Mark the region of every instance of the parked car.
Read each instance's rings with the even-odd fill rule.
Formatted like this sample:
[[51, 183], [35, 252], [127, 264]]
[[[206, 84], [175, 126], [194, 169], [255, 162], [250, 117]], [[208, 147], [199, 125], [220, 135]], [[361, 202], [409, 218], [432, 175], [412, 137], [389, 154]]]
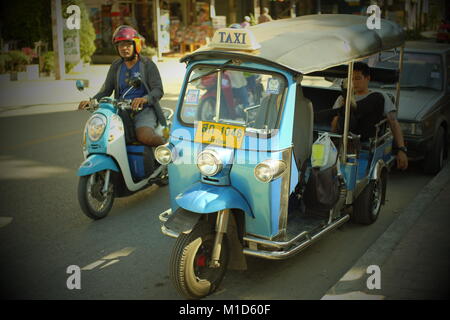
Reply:
[[[401, 91], [399, 105], [398, 119], [402, 128], [408, 150], [409, 161], [423, 160], [424, 172], [435, 174], [442, 168], [444, 159], [448, 157], [449, 128], [450, 118], [450, 45], [416, 41], [406, 43], [404, 54], [403, 70], [401, 74]], [[389, 59], [390, 52], [384, 52], [380, 60], [375, 66], [379, 67], [394, 68], [398, 63], [398, 57]], [[395, 88], [394, 85], [378, 85], [378, 87], [392, 93]], [[372, 85], [377, 87], [377, 83]]]

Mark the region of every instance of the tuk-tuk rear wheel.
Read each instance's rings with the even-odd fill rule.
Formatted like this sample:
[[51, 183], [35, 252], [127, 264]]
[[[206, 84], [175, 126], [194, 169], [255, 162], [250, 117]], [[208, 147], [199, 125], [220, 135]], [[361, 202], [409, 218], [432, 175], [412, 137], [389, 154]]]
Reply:
[[228, 262], [229, 256], [228, 242], [225, 234], [223, 238], [220, 257], [220, 266], [216, 268], [210, 268], [209, 265], [211, 258], [214, 245], [215, 233], [213, 227], [205, 221], [200, 221], [189, 234], [181, 233], [177, 239], [169, 262], [170, 268], [170, 277], [175, 287], [180, 294], [188, 299], [200, 299], [214, 292], [219, 286], [225, 274]]
[[379, 178], [375, 180], [371, 180], [358, 197], [355, 201], [353, 205], [352, 220], [357, 223], [367, 225], [374, 223], [377, 219], [380, 211], [385, 194], [386, 188], [386, 181], [387, 177], [385, 171], [381, 173]]

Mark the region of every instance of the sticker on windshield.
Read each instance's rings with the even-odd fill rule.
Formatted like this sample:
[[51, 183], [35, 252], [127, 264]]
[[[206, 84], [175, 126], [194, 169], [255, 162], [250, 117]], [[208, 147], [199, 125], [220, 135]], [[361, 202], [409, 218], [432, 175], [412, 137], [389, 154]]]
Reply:
[[190, 105], [197, 105], [199, 104], [200, 90], [196, 89], [190, 89], [187, 91], [185, 104]]
[[274, 78], [269, 78], [271, 79], [268, 79], [267, 87], [266, 89], [266, 93], [271, 94], [279, 94], [280, 90], [280, 82], [278, 79]]

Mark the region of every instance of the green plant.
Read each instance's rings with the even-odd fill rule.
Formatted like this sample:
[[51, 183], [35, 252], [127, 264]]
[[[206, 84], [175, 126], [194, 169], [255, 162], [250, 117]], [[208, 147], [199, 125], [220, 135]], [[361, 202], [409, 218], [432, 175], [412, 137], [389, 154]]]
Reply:
[[48, 74], [49, 74], [54, 71], [55, 66], [54, 65], [55, 56], [53, 51], [47, 51], [43, 56], [43, 64], [42, 71]]
[[25, 54], [21, 51], [15, 51], [17, 50], [13, 51], [9, 51], [8, 53], [9, 59], [7, 65], [7, 70], [10, 71], [17, 72], [21, 71], [25, 71], [25, 67], [30, 61], [30, 57]]
[[9, 62], [11, 61], [11, 57], [6, 53], [2, 53], [1, 55], [0, 53], [0, 73], [4, 73], [8, 71]]
[[70, 73], [72, 70], [76, 65], [75, 63], [67, 62], [66, 60], [65, 65], [65, 71], [66, 73]]
[[147, 46], [143, 48], [142, 49], [140, 54], [144, 56], [146, 56], [150, 58], [151, 58], [156, 55], [156, 49], [148, 46]]
[[250, 13], [249, 18], [250, 16], [250, 25], [253, 26], [258, 24], [257, 20], [254, 14]]
[[84, 63], [88, 63], [91, 61], [91, 57], [96, 49], [94, 42], [96, 37], [94, 28], [92, 23], [89, 18], [89, 13], [83, 0], [63, 0], [63, 16], [66, 20], [69, 16], [66, 12], [66, 8], [71, 5], [75, 5], [79, 6], [80, 10], [80, 30], [66, 30], [65, 34], [69, 35], [77, 32], [79, 33], [80, 53], [80, 57]]

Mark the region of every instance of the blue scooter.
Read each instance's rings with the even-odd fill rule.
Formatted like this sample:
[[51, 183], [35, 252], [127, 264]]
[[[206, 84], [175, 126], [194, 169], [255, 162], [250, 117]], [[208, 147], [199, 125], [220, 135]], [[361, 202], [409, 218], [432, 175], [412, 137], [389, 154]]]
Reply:
[[[132, 87], [125, 93], [123, 99], [103, 98], [98, 102], [91, 99], [87, 110], [93, 113], [87, 122], [83, 134], [83, 154], [85, 159], [79, 168], [77, 173], [79, 177], [78, 192], [78, 198], [82, 211], [90, 218], [96, 220], [106, 217], [112, 207], [115, 197], [125, 197], [155, 184], [163, 186], [168, 184], [167, 165], [161, 165], [155, 160], [153, 148], [136, 142], [132, 142], [127, 139], [127, 120], [131, 123], [131, 119], [125, 119], [127, 113], [131, 108], [131, 100], [124, 99], [129, 91], [140, 86], [141, 82], [139, 78], [131, 79]], [[173, 111], [167, 108], [162, 108], [167, 123], [167, 127], [158, 126], [155, 131], [161, 135], [167, 134], [170, 128]], [[84, 82], [77, 79], [76, 86], [79, 91], [84, 90]]]

